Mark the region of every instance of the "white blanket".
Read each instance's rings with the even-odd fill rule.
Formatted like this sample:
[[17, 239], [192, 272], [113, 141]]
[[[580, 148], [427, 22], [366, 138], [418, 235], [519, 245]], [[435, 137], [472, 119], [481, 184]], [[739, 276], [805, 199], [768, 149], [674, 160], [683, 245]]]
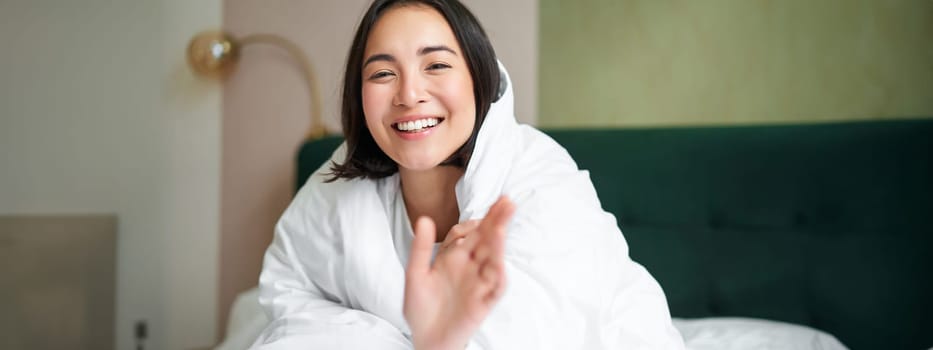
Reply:
[[[749, 349], [768, 350], [846, 350], [847, 348], [833, 336], [819, 330], [804, 326], [769, 320], [746, 318], [721, 318], [683, 319], [673, 318], [673, 324], [682, 333], [687, 348], [693, 350], [745, 350]], [[264, 328], [268, 321], [258, 302], [258, 288], [254, 288], [240, 294], [231, 309], [230, 319], [227, 326], [227, 335], [222, 343], [217, 346], [214, 350], [246, 350]]]
[[[491, 108], [481, 128], [471, 161], [456, 188], [461, 221], [482, 218], [493, 202], [502, 194], [509, 196], [518, 208], [508, 229], [505, 254], [508, 289], [470, 342], [469, 348], [494, 349], [683, 349], [681, 336], [672, 324], [663, 292], [651, 275], [628, 257], [628, 247], [612, 215], [603, 211], [587, 172], [579, 170], [566, 151], [546, 135], [530, 127], [517, 124], [513, 114], [513, 96], [510, 83], [504, 95]], [[260, 301], [271, 321], [254, 344], [254, 348], [411, 349], [410, 333], [402, 314], [406, 253], [395, 250], [389, 217], [399, 188], [397, 175], [383, 179], [322, 182], [330, 164], [326, 164], [309, 179], [276, 225], [275, 239], [267, 251], [260, 280]], [[331, 158], [342, 163], [346, 149], [343, 144]]]

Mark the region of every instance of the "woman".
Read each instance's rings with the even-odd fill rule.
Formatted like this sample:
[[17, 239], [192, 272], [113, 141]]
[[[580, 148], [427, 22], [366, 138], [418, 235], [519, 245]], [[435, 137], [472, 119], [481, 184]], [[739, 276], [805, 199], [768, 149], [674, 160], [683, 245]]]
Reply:
[[260, 281], [260, 300], [272, 321], [253, 346], [261, 348], [388, 348], [445, 349], [480, 348], [683, 348], [681, 337], [672, 325], [662, 290], [646, 271], [628, 258], [627, 247], [613, 217], [602, 210], [587, 173], [579, 170], [564, 149], [544, 134], [515, 122], [507, 73], [500, 67], [486, 35], [472, 14], [456, 0], [376, 0], [365, 14], [351, 47], [345, 76], [342, 118], [346, 141], [308, 181], [276, 226], [276, 237], [267, 252]]

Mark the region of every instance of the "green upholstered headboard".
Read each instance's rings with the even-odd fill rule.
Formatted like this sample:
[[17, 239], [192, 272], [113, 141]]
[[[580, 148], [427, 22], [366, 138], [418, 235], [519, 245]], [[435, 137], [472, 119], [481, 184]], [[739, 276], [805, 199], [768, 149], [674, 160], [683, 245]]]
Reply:
[[[933, 347], [933, 175], [933, 119], [800, 125], [645, 129], [544, 130], [570, 151], [581, 169], [589, 170], [605, 210], [615, 214], [630, 246], [632, 258], [646, 266], [664, 287], [674, 317], [739, 316], [773, 319], [812, 326], [829, 332], [853, 349], [916, 349]], [[306, 143], [299, 152], [298, 179], [300, 184], [325, 160], [342, 140], [334, 137]]]

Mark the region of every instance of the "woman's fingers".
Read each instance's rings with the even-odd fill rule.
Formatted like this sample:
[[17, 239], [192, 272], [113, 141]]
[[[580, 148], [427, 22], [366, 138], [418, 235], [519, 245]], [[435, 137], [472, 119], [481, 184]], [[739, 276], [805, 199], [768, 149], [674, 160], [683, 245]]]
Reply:
[[480, 280], [484, 283], [490, 286], [494, 285], [497, 281], [500, 273], [500, 265], [492, 263], [483, 264], [480, 268]]
[[415, 235], [412, 245], [409, 258], [407, 270], [410, 276], [420, 276], [430, 271], [431, 258], [433, 251], [433, 246], [436, 234], [436, 226], [431, 218], [424, 216], [419, 218], [416, 222], [414, 231]]
[[473, 219], [467, 220], [463, 222], [459, 223], [452, 228], [452, 232], [454, 230], [459, 231], [460, 234], [466, 233], [473, 230], [478, 227], [481, 221], [482, 220]]
[[480, 285], [474, 297], [483, 305], [490, 305], [498, 301], [504, 293], [506, 282], [503, 262], [491, 262], [483, 265], [480, 270]]
[[478, 228], [480, 233], [473, 249], [473, 255], [475, 263], [479, 264], [480, 281], [482, 288], [479, 288], [478, 300], [484, 305], [490, 306], [498, 301], [504, 293], [506, 284], [504, 253], [505, 238], [508, 224], [515, 212], [515, 206], [507, 197], [503, 196], [492, 206]]
[[454, 225], [448, 233], [443, 242], [440, 248], [445, 249], [462, 244], [464, 242], [467, 235], [475, 230], [480, 225], [480, 220], [468, 220], [461, 223]]
[[[471, 286], [467, 288], [474, 301], [485, 304], [496, 301], [502, 293], [505, 283], [504, 260], [504, 249], [507, 227], [515, 211], [515, 207], [508, 198], [503, 196], [489, 210], [486, 217], [481, 220], [466, 221], [451, 228], [441, 248], [445, 250], [451, 248], [462, 251], [465, 260], [458, 259], [459, 254], [451, 255], [444, 254], [444, 265], [452, 271], [458, 271], [465, 274], [456, 280]], [[426, 267], [431, 253], [430, 245], [426, 245], [424, 263], [417, 263], [420, 259], [416, 251], [417, 240], [429, 235], [421, 233], [423, 222], [419, 219], [416, 228], [416, 241], [413, 245], [410, 265]], [[435, 229], [432, 224], [430, 228]]]
[[485, 295], [484, 300], [485, 303], [490, 304], [497, 302], [501, 298], [505, 291], [507, 284], [507, 280], [505, 277], [504, 269], [497, 277], [498, 277], [494, 284], [492, 289]]
[[507, 197], [503, 196], [489, 209], [486, 217], [482, 221], [479, 226], [480, 236], [476, 239], [476, 243], [473, 247], [472, 257], [476, 260], [482, 263], [491, 257], [500, 261], [504, 252], [504, 243], [506, 230], [508, 223], [515, 211], [515, 207]]
[[502, 196], [497, 201], [490, 209], [485, 217], [480, 224], [479, 230], [487, 234], [492, 233], [504, 235], [505, 229], [515, 210], [515, 206], [506, 196]]

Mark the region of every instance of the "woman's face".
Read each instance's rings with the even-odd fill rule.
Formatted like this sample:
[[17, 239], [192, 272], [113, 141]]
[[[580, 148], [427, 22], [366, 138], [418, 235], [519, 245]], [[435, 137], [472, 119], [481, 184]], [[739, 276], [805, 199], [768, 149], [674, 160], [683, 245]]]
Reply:
[[466, 61], [451, 28], [441, 14], [429, 7], [413, 5], [390, 9], [376, 22], [369, 34], [363, 58], [362, 81], [362, 102], [367, 127], [380, 148], [404, 170], [427, 170], [437, 166], [452, 155], [471, 136], [475, 122], [475, 106], [472, 81]]

